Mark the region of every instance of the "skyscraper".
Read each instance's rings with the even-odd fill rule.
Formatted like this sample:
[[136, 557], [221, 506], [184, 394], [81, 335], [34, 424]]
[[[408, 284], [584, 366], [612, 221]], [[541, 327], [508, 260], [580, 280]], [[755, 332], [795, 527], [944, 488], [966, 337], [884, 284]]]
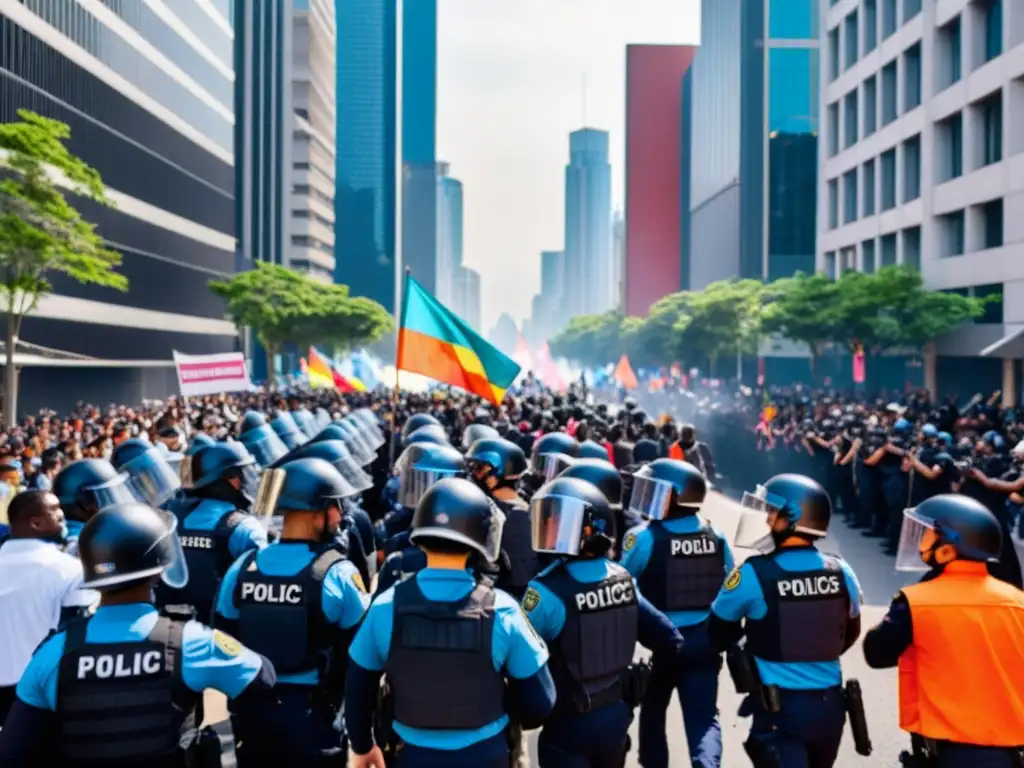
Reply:
[[689, 93], [688, 72], [696, 51], [696, 47], [681, 45], [628, 45], [626, 51], [626, 199], [625, 311], [631, 315], [644, 315], [657, 300], [686, 286], [688, 275], [684, 265], [688, 256], [689, 202], [689, 138], [690, 112], [684, 98]]
[[80, 368], [24, 366], [21, 375], [22, 410], [73, 407], [75, 400], [136, 402], [165, 396], [178, 388], [171, 360], [172, 349], [192, 354], [231, 351], [237, 347], [237, 331], [224, 317], [224, 303], [208, 291], [208, 282], [235, 273], [235, 196], [232, 28], [225, 2], [160, 4], [159, 12], [147, 4], [23, 1], [0, 5], [0, 121], [17, 121], [17, 109], [28, 109], [70, 125], [69, 150], [99, 171], [116, 208], [107, 208], [69, 194], [68, 200], [124, 258], [118, 270], [131, 282], [127, 293], [81, 284], [63, 275], [50, 275], [53, 290], [21, 325], [20, 341], [52, 349], [54, 357], [78, 356]]
[[459, 267], [455, 288], [456, 294], [454, 298], [452, 309], [458, 314], [477, 332], [481, 333], [481, 284], [479, 272], [470, 268]]
[[449, 175], [449, 165], [445, 163], [437, 163], [437, 204], [436, 247], [436, 274], [434, 295], [444, 304], [451, 306], [456, 293], [456, 283], [463, 256], [463, 190], [462, 183]]
[[561, 322], [566, 322], [574, 316], [601, 313], [614, 306], [613, 269], [611, 258], [611, 170], [608, 159], [608, 132], [584, 127], [570, 134], [570, 161], [565, 170], [565, 278]]
[[612, 256], [614, 272], [615, 306], [623, 312], [626, 312], [626, 235], [625, 220], [622, 212], [616, 211], [613, 216], [612, 227]]
[[539, 345], [557, 333], [566, 322], [568, 318], [562, 307], [565, 284], [565, 257], [563, 251], [542, 251], [541, 256], [541, 291], [532, 299], [531, 310], [531, 343]]

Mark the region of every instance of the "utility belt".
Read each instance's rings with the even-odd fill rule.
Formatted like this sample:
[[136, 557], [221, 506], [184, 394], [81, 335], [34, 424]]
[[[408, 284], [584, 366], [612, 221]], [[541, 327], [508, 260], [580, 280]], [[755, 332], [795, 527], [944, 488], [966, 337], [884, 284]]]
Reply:
[[196, 727], [185, 732], [180, 742], [179, 754], [180, 758], [178, 764], [184, 768], [222, 768], [222, 745], [220, 736], [211, 726], [201, 726], [205, 715], [202, 695], [191, 717]]
[[[906, 768], [938, 768], [943, 751], [950, 742], [926, 738], [916, 734], [911, 734], [911, 752], [903, 751], [900, 755], [900, 764]], [[1006, 747], [1006, 752], [1011, 755], [1013, 768], [1024, 768], [1024, 747]]]
[[638, 661], [625, 668], [611, 685], [595, 693], [589, 693], [581, 685], [573, 685], [572, 706], [576, 714], [586, 714], [616, 702], [624, 702], [632, 710], [641, 703], [648, 688], [653, 667], [645, 661]]

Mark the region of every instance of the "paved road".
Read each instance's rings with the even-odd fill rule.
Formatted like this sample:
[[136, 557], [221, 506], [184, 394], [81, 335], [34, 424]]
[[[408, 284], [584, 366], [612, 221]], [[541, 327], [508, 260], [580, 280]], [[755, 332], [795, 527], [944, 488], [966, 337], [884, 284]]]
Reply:
[[[896, 671], [892, 670], [877, 672], [865, 666], [859, 643], [844, 656], [843, 664], [845, 677], [859, 679], [864, 691], [869, 727], [875, 752], [869, 759], [856, 755], [847, 729], [836, 768], [887, 768], [899, 766], [898, 753], [907, 746], [908, 739], [897, 727]], [[841, 555], [851, 563], [861, 582], [865, 600], [863, 626], [865, 630], [881, 619], [892, 597], [902, 586], [912, 581], [893, 571], [892, 560], [881, 555], [876, 539], [867, 539], [837, 523], [833, 535], [826, 539], [824, 549]], [[749, 720], [735, 716], [741, 700], [724, 671], [719, 697], [724, 743], [724, 766], [745, 766], [749, 763], [741, 747], [749, 729]], [[671, 768], [690, 768], [678, 701], [674, 701], [669, 712]], [[708, 515], [731, 539], [737, 524], [737, 505], [723, 497], [719, 497], [705, 507]], [[223, 701], [211, 696], [207, 700], [208, 721], [215, 722], [224, 718]], [[536, 765], [536, 733], [530, 738], [531, 765]], [[639, 767], [635, 747], [627, 762], [627, 768]], [[226, 766], [234, 766], [233, 758], [224, 762]], [[638, 742], [634, 724], [633, 743]], [[748, 553], [738, 552], [738, 557], [743, 558]]]

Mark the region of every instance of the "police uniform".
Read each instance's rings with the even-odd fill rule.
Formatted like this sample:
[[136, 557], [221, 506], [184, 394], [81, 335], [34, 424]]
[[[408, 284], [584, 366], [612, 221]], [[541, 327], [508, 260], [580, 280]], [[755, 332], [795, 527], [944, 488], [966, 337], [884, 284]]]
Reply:
[[711, 608], [726, 575], [734, 566], [733, 555], [725, 536], [697, 514], [661, 521], [653, 520], [630, 531], [624, 541], [621, 564], [637, 579], [641, 593], [679, 629], [685, 640], [683, 659], [675, 676], [655, 675], [641, 709], [640, 724], [640, 752], [645, 766], [668, 765], [668, 746], [666, 736], [666, 712], [674, 689], [678, 692], [691, 759], [700, 766], [718, 766], [721, 760], [722, 740], [717, 705], [718, 683], [722, 657], [708, 639], [707, 622]]
[[506, 516], [506, 520], [501, 543], [502, 549], [508, 559], [509, 570], [506, 578], [502, 580], [501, 586], [516, 599], [521, 599], [530, 581], [541, 569], [541, 562], [537, 554], [531, 547], [531, 535], [529, 507], [522, 499], [504, 500], [492, 498]]

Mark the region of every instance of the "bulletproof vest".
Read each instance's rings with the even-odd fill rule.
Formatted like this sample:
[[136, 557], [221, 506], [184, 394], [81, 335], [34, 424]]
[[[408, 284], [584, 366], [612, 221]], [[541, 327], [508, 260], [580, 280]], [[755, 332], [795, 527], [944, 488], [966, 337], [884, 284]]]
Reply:
[[174, 765], [181, 736], [201, 696], [189, 690], [184, 684], [181, 677], [183, 623], [160, 617], [147, 638], [140, 642], [86, 643], [87, 620], [72, 622], [66, 629], [63, 656], [59, 664], [56, 710], [59, 723], [54, 745], [63, 764], [105, 766]]
[[486, 584], [479, 584], [462, 600], [455, 602], [432, 602], [424, 596], [415, 577], [394, 586], [393, 627], [389, 655], [384, 669], [394, 694], [394, 720], [407, 726], [433, 730], [474, 730], [489, 724], [505, 715], [503, 675], [494, 668], [492, 649], [495, 615], [495, 592]]
[[591, 583], [580, 582], [573, 577], [567, 565], [563, 563], [546, 572], [537, 579], [563, 602], [565, 609], [565, 623], [558, 637], [551, 646], [553, 676], [559, 689], [559, 702], [573, 701], [579, 711], [589, 711], [621, 699], [623, 673], [632, 662], [638, 637], [638, 603], [635, 585], [630, 573], [618, 567], [603, 581]]
[[531, 522], [528, 504], [517, 499], [510, 502], [495, 500], [506, 516], [501, 542], [501, 548], [508, 557], [510, 565], [509, 588], [513, 593], [522, 594], [529, 582], [541, 570], [540, 561], [532, 546]]
[[760, 620], [746, 619], [747, 649], [760, 659], [778, 662], [827, 662], [837, 660], [844, 651], [849, 620], [850, 598], [845, 578], [837, 558], [825, 554], [822, 568], [808, 571], [786, 571], [776, 562], [777, 553], [749, 558], [746, 562], [751, 565], [762, 589], [767, 609], [766, 615]]
[[660, 611], [707, 610], [717, 595], [725, 576], [725, 554], [721, 541], [707, 522], [703, 520], [697, 532], [683, 534], [669, 532], [660, 521], [652, 521], [647, 526], [653, 537], [653, 547], [648, 564], [638, 581], [641, 592]]
[[209, 604], [215, 596], [221, 579], [233, 562], [228, 543], [233, 531], [245, 517], [244, 513], [238, 511], [226, 502], [203, 500], [197, 506], [213, 504], [222, 506], [225, 510], [212, 529], [198, 529], [188, 527], [189, 514], [182, 516], [178, 531], [178, 536], [188, 568], [189, 576], [187, 585], [181, 590], [177, 600], [192, 605]]
[[258, 551], [254, 550], [246, 554], [235, 586], [234, 601], [239, 611], [239, 638], [246, 646], [268, 658], [278, 673], [291, 674], [313, 670], [324, 671], [330, 659], [336, 633], [327, 622], [322, 609], [322, 584], [330, 568], [344, 558], [334, 547], [322, 552], [311, 547], [311, 559], [297, 574], [286, 576], [272, 576], [260, 571], [257, 561]]

